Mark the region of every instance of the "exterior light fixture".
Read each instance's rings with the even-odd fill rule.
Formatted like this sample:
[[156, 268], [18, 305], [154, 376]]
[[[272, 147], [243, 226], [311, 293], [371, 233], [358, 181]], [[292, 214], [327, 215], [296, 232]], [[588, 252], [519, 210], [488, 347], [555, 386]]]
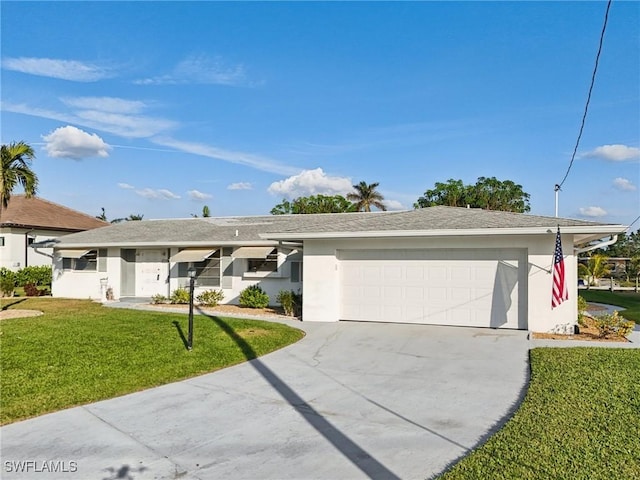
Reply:
[[194, 289], [196, 273], [196, 269], [194, 267], [190, 267], [187, 272], [189, 280], [189, 308], [188, 331], [188, 344], [187, 346], [188, 350], [192, 350], [193, 346], [193, 315], [194, 293]]

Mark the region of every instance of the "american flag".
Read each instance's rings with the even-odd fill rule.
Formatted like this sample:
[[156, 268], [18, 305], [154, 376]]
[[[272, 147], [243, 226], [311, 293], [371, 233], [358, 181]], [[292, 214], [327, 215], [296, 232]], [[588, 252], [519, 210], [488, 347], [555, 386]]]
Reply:
[[554, 255], [552, 299], [551, 303], [553, 308], [559, 306], [563, 301], [568, 300], [568, 292], [566, 283], [564, 262], [562, 248], [560, 230], [558, 226]]

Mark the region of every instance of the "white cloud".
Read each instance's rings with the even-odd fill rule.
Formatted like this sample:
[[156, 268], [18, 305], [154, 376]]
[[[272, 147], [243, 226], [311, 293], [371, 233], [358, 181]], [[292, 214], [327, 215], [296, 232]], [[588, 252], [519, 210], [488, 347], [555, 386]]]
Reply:
[[269, 193], [291, 199], [303, 196], [322, 194], [326, 195], [345, 194], [353, 190], [351, 178], [327, 176], [321, 168], [313, 170], [305, 170], [284, 180], [272, 183], [268, 189]]
[[72, 81], [83, 82], [93, 82], [113, 76], [112, 72], [105, 68], [97, 65], [71, 60], [52, 59], [46, 58], [21, 57], [19, 58], [6, 58], [2, 60], [2, 67], [5, 69], [33, 75], [55, 78]]
[[627, 191], [634, 191], [637, 189], [635, 185], [628, 179], [620, 177], [614, 179], [613, 183], [615, 187], [616, 187], [620, 190]]
[[157, 189], [145, 188], [140, 190], [136, 190], [136, 194], [142, 197], [150, 199], [166, 199], [164, 200], [173, 199], [177, 199], [181, 198], [181, 197], [168, 190], [164, 189]]
[[211, 194], [204, 193], [194, 189], [187, 192], [190, 198], [194, 200], [204, 200], [212, 198]]
[[391, 200], [385, 199], [383, 202], [389, 211], [407, 210], [407, 209], [400, 201], [396, 200]]
[[[75, 124], [129, 138], [144, 138], [160, 134], [176, 127], [178, 123], [168, 120], [149, 116], [125, 114], [115, 112], [96, 110], [79, 110], [63, 113], [52, 110], [44, 109], [23, 104], [15, 104], [2, 102], [2, 110]], [[66, 97], [63, 102], [69, 106], [74, 102]]]
[[248, 182], [236, 182], [238, 183], [233, 183], [227, 186], [228, 191], [229, 190], [252, 190], [252, 184]]
[[59, 158], [68, 158], [78, 160], [90, 157], [108, 157], [108, 151], [112, 148], [106, 143], [97, 134], [91, 134], [72, 126], [64, 126], [56, 129], [48, 135], [41, 137], [46, 141], [45, 149], [50, 157]]
[[171, 85], [180, 84], [213, 84], [235, 86], [247, 84], [245, 70], [243, 65], [228, 66], [223, 63], [221, 58], [217, 57], [212, 59], [202, 55], [195, 55], [189, 57], [177, 64], [171, 72], [167, 74], [138, 80], [133, 83], [144, 85], [160, 85], [167, 84]]
[[74, 113], [80, 120], [80, 121], [97, 129], [103, 130], [123, 137], [132, 138], [144, 138], [149, 137], [170, 129], [174, 127], [175, 123], [171, 121], [158, 118], [137, 115], [132, 115], [94, 110], [81, 110]]
[[148, 107], [144, 102], [128, 100], [116, 97], [66, 97], [60, 99], [63, 103], [69, 106], [81, 109], [96, 110], [106, 112], [129, 114], [141, 112]]
[[226, 150], [211, 146], [195, 143], [191, 143], [164, 137], [156, 137], [149, 140], [154, 143], [160, 145], [174, 148], [178, 150], [193, 154], [247, 166], [263, 171], [285, 175], [292, 175], [300, 171], [298, 169], [281, 164], [271, 159], [257, 155], [241, 152]]
[[588, 217], [601, 217], [607, 215], [607, 211], [600, 207], [594, 206], [589, 206], [591, 207], [581, 208], [579, 210], [581, 215]]
[[612, 161], [621, 161], [640, 160], [640, 149], [636, 147], [632, 147], [615, 143], [614, 145], [606, 145], [600, 146], [591, 151], [582, 154], [582, 157], [591, 158], [597, 158]]
[[124, 189], [135, 189], [135, 187], [127, 183], [117, 183], [118, 187]]

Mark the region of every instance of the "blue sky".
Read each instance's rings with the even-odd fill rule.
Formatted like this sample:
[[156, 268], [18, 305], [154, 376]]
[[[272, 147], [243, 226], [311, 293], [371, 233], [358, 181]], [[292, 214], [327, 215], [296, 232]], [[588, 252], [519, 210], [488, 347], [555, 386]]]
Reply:
[[[531, 195], [531, 214], [554, 215], [554, 185], [564, 178], [579, 129], [606, 7], [606, 2], [277, 2], [1, 2], [2, 79], [1, 143], [23, 140], [35, 146], [37, 157], [33, 166], [40, 178], [40, 196], [97, 216], [103, 206], [109, 218], [143, 213], [145, 219], [186, 217], [208, 205], [214, 216], [267, 214], [280, 200], [304, 195], [346, 193], [355, 182], [377, 182], [391, 209], [409, 208], [424, 191], [451, 178], [474, 184], [479, 175], [517, 182]], [[589, 113], [577, 158], [560, 194], [559, 216], [629, 224], [640, 212], [640, 3], [613, 1]]]

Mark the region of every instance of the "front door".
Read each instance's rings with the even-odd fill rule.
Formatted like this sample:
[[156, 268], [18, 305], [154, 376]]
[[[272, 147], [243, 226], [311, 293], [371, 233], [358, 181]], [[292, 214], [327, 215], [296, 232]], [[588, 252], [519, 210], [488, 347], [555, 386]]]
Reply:
[[138, 249], [136, 255], [136, 296], [145, 297], [150, 297], [157, 294], [169, 296], [169, 261], [167, 249]]

